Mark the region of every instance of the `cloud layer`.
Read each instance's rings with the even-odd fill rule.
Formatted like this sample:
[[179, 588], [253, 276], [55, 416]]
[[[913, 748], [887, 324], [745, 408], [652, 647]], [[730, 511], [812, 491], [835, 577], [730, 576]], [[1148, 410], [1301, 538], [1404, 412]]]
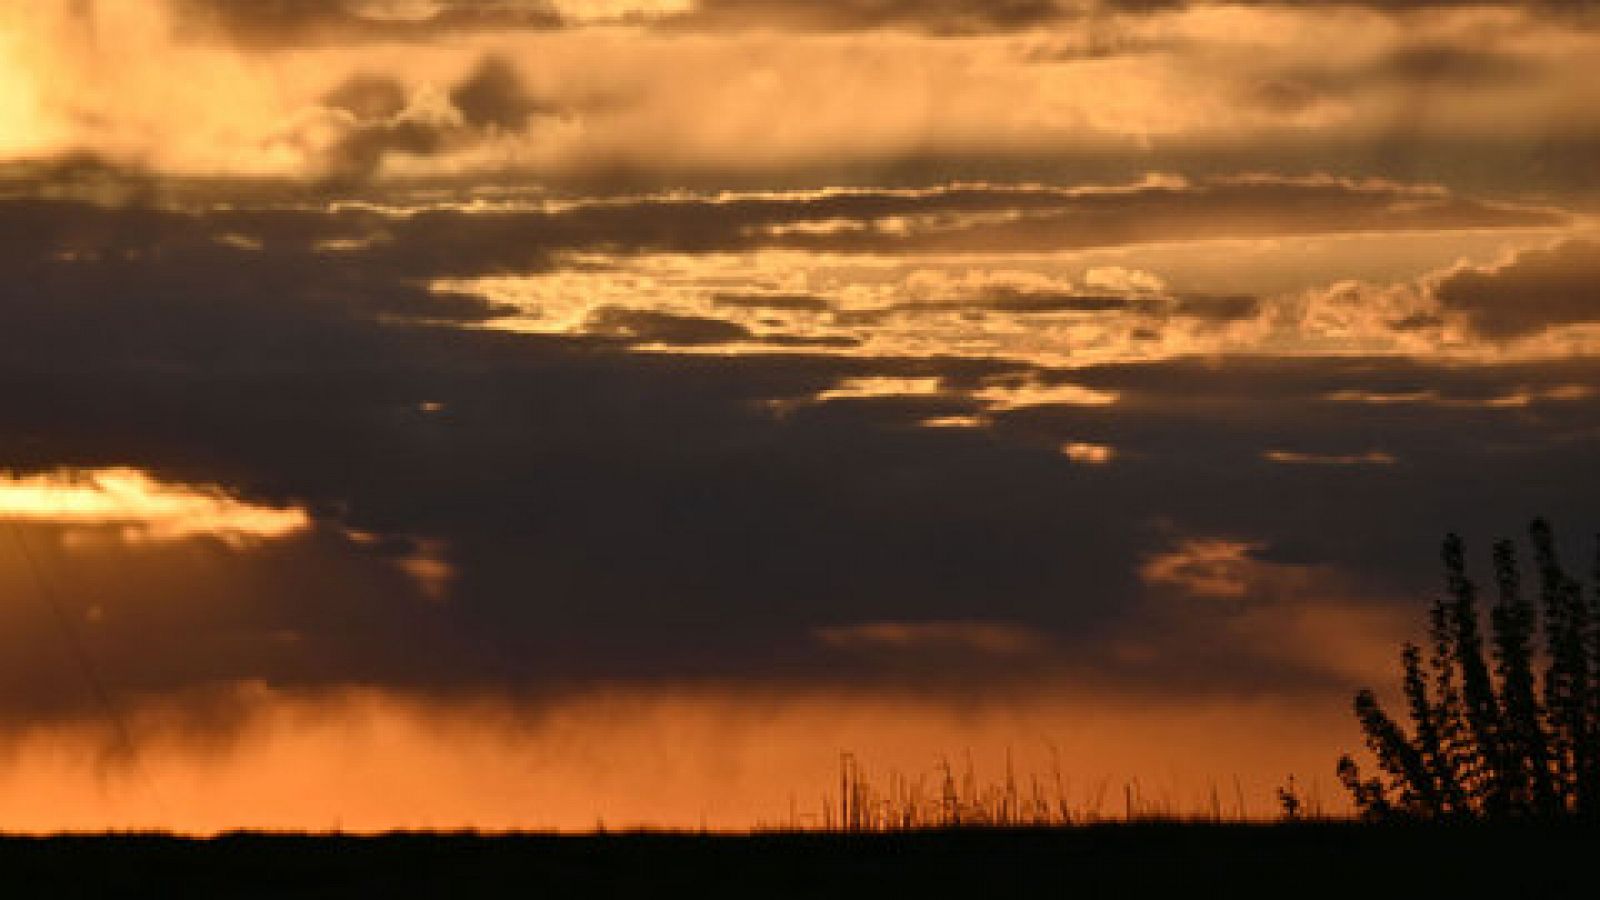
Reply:
[[[1169, 765], [1164, 749], [1215, 739], [1219, 722], [1284, 739], [1217, 743], [1204, 765], [1245, 758], [1275, 779], [1325, 750], [1351, 689], [1381, 678], [1435, 584], [1434, 540], [1456, 529], [1480, 546], [1541, 514], [1577, 535], [1595, 507], [1600, 365], [1595, 177], [1597, 32], [1587, 4], [789, 0], [363, 0], [257, 3], [46, 0], [0, 15], [0, 387], [0, 592], [27, 600], [0, 606], [0, 731], [18, 763], [0, 825], [154, 824], [77, 659], [92, 660], [155, 773], [185, 805], [181, 826], [327, 825], [318, 797], [355, 758], [379, 774], [335, 797], [362, 828], [401, 824], [400, 801], [440, 824], [591, 824], [596, 815], [692, 826], [706, 784], [748, 766], [716, 822], [741, 822], [827, 780], [844, 747], [901, 763], [947, 748], [1104, 731], [1067, 755], [1073, 766]], [[394, 794], [403, 772], [436, 775], [445, 795]], [[90, 796], [97, 770], [128, 804], [111, 815]], [[527, 798], [501, 790], [533, 758]], [[240, 823], [209, 796], [262, 811]], [[1326, 708], [1304, 731], [1281, 715]], [[1181, 790], [1205, 783], [1196, 758]]]
[[[1586, 15], [1569, 4], [1416, 3], [1343, 5], [1280, 3], [883, 2], [792, 3], [782, 0], [576, 4], [502, 0], [238, 4], [191, 0], [131, 5], [98, 0], [46, 0], [36, 12], [0, 18], [0, 40], [13, 45], [0, 104], [0, 160], [82, 153], [171, 175], [316, 179], [469, 177], [504, 172], [615, 191], [635, 186], [808, 184], [985, 176], [1122, 180], [1153, 169], [1211, 172], [1322, 170], [1515, 191], [1519, 182], [1592, 196], [1595, 184], [1584, 165], [1599, 132], [1593, 84], [1580, 76], [1600, 31], [1575, 27]], [[363, 85], [368, 105], [350, 108]]]

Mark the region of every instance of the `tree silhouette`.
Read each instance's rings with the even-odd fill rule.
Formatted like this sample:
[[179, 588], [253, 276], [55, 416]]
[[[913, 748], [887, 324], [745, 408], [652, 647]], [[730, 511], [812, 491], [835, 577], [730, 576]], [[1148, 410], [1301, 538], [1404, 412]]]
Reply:
[[[1476, 586], [1466, 573], [1464, 542], [1452, 533], [1443, 542], [1445, 589], [1430, 609], [1430, 655], [1425, 662], [1422, 648], [1408, 642], [1402, 650], [1402, 685], [1410, 731], [1385, 712], [1372, 690], [1362, 690], [1355, 696], [1354, 711], [1382, 776], [1366, 777], [1351, 756], [1340, 757], [1337, 774], [1364, 816], [1373, 819], [1477, 819], [1595, 817], [1600, 814], [1600, 591], [1587, 592], [1560, 565], [1550, 525], [1539, 519], [1530, 527], [1539, 590], [1537, 607], [1524, 594], [1515, 544], [1499, 540], [1493, 554], [1497, 599], [1490, 612], [1489, 658], [1479, 617]], [[1596, 581], [1600, 590], [1600, 561], [1597, 557]]]

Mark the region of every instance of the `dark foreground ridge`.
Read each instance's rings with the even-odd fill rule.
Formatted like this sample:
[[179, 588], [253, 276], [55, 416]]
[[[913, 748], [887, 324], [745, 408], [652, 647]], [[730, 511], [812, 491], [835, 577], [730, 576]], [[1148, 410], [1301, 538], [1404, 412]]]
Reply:
[[1092, 897], [1550, 897], [1587, 895], [1593, 876], [1592, 855], [1600, 829], [1574, 825], [1368, 825], [1349, 823], [1307, 823], [1273, 826], [1165, 824], [1108, 825], [1068, 829], [939, 831], [880, 835], [782, 834], [735, 836], [648, 833], [582, 836], [399, 834], [376, 837], [237, 834], [206, 840], [140, 835], [0, 839], [0, 866], [12, 896], [87, 897], [325, 898], [496, 897], [948, 897], [1059, 896]]

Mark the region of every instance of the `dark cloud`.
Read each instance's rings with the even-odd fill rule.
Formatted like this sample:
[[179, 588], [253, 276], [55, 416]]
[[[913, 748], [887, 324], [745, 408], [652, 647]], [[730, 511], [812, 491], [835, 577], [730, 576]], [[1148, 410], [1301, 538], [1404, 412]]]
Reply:
[[1535, 63], [1519, 55], [1485, 48], [1466, 47], [1448, 43], [1420, 42], [1402, 46], [1386, 56], [1379, 62], [1372, 74], [1382, 80], [1423, 84], [1445, 83], [1462, 86], [1503, 86], [1523, 80], [1541, 71]]
[[10, 202], [0, 209], [0, 232], [7, 236], [0, 257], [13, 281], [4, 289], [12, 354], [30, 355], [37, 363], [76, 366], [126, 363], [143, 357], [155, 365], [185, 359], [194, 364], [324, 352], [338, 336], [356, 338], [362, 323], [391, 318], [419, 318], [465, 322], [489, 319], [499, 312], [482, 298], [436, 294], [418, 280], [316, 250], [318, 242], [341, 234], [340, 218], [291, 213], [262, 213], [235, 220], [143, 207], [104, 207], [72, 202]]
[[1024, 313], [1037, 312], [1099, 312], [1128, 310], [1138, 303], [1138, 299], [1125, 296], [1077, 293], [1062, 291], [1029, 290], [1006, 287], [992, 287], [982, 292], [982, 296], [977, 299], [980, 305], [998, 310]]
[[595, 337], [613, 339], [628, 345], [660, 345], [689, 348], [734, 343], [747, 343], [777, 347], [831, 349], [844, 349], [856, 346], [859, 342], [854, 338], [783, 334], [757, 335], [743, 325], [717, 318], [667, 313], [659, 311], [605, 306], [592, 311], [583, 323], [581, 333]]
[[268, 46], [294, 43], [358, 39], [367, 40], [426, 39], [448, 32], [516, 28], [549, 29], [563, 27], [566, 23], [553, 7], [538, 0], [507, 2], [500, 0], [441, 0], [417, 14], [400, 4], [386, 4], [380, 0], [259, 0], [175, 0], [189, 27], [218, 30], [246, 44]]
[[490, 55], [449, 92], [449, 100], [461, 119], [460, 123], [434, 115], [415, 113], [409, 89], [396, 79], [385, 75], [361, 74], [348, 79], [323, 98], [325, 107], [347, 114], [351, 120], [345, 135], [333, 147], [326, 162], [326, 175], [337, 181], [361, 181], [376, 173], [389, 155], [431, 156], [465, 147], [500, 134], [524, 130], [538, 117], [560, 115], [560, 110], [532, 95], [512, 61]]
[[[182, 550], [88, 564], [48, 550], [47, 572], [77, 571], [71, 603], [108, 601], [95, 648], [123, 683], [154, 692], [245, 677], [310, 687], [356, 682], [432, 693], [493, 687], [533, 693], [588, 679], [736, 676], [747, 679], [873, 678], [871, 665], [843, 667], [807, 640], [815, 627], [874, 621], [1012, 620], [1050, 636], [1053, 652], [1006, 677], [1042, 677], [1054, 667], [1097, 669], [1097, 678], [1150, 687], [1184, 673], [1193, 691], [1274, 689], [1326, 677], [1227, 651], [1224, 611], [1185, 610], [1177, 622], [1145, 604], [1136, 572], [1147, 557], [1197, 534], [1264, 540], [1259, 558], [1281, 565], [1320, 565], [1369, 573], [1346, 597], [1426, 589], [1432, 583], [1431, 544], [1445, 527], [1497, 534], [1538, 510], [1571, 521], [1593, 497], [1584, 479], [1600, 420], [1594, 401], [1565, 402], [1547, 414], [1436, 404], [1406, 409], [1325, 400], [1332, 391], [1421, 391], [1462, 400], [1593, 377], [1590, 362], [1468, 370], [1409, 362], [1233, 360], [1107, 367], [1052, 376], [1125, 393], [1118, 408], [1041, 408], [1001, 414], [993, 433], [949, 433], [909, 427], [939, 405], [868, 400], [769, 415], [764, 399], [814, 391], [850, 374], [939, 375], [952, 385], [979, 384], [1005, 371], [991, 364], [928, 360], [712, 359], [636, 356], [588, 342], [388, 327], [385, 338], [336, 339], [321, 356], [278, 356], [278, 365], [52, 374], [21, 365], [8, 339], [0, 381], [14, 400], [0, 416], [8, 466], [139, 463], [174, 479], [227, 482], [258, 501], [298, 501], [363, 531], [442, 538], [459, 573], [447, 604], [426, 601], [328, 536], [244, 555], [241, 588], [219, 579], [217, 562], [180, 578]], [[1285, 446], [1330, 454], [1387, 451], [1400, 461], [1388, 467], [1273, 466], [1259, 455]], [[4, 697], [39, 697], [43, 647], [5, 655], [17, 668]], [[1119, 460], [1106, 468], [1074, 467], [1055, 450], [1067, 438], [1116, 446]], [[1144, 665], [1110, 654], [1117, 637], [1153, 641], [1163, 651]], [[147, 576], [180, 594], [162, 599], [127, 592]], [[1483, 482], [1481, 473], [1512, 468], [1523, 476]], [[1463, 478], [1484, 486], [1464, 498]]]
[[1179, 297], [1175, 312], [1177, 315], [1221, 321], [1246, 319], [1255, 316], [1261, 307], [1259, 298], [1242, 295], [1202, 295], [1192, 294]]
[[[1384, 183], [1358, 183], [1327, 179], [1256, 178], [1085, 191], [1047, 187], [963, 186], [904, 192], [874, 190], [783, 196], [653, 198], [580, 206], [556, 212], [522, 211], [467, 213], [445, 209], [420, 213], [385, 226], [395, 239], [371, 250], [405, 268], [435, 266], [438, 274], [477, 274], [526, 266], [546, 251], [565, 249], [688, 253], [776, 247], [847, 253], [1036, 252], [1181, 239], [1556, 225], [1568, 221], [1563, 213], [1485, 203], [1444, 193]], [[852, 223], [857, 227], [822, 233], [790, 225], [815, 222]], [[982, 213], [1023, 213], [999, 221]], [[877, 228], [881, 221], [894, 221], [895, 228]], [[918, 227], [920, 217], [936, 227]]]
[[[1518, 217], [1513, 210], [1465, 198], [1493, 198], [1585, 208], [1600, 202], [1600, 171], [1587, 163], [1600, 151], [1600, 131], [1577, 122], [1554, 122], [1535, 136], [1513, 130], [1490, 135], [1406, 131], [1403, 140], [1309, 129], [1275, 132], [1267, 139], [1185, 141], [1157, 136], [1139, 142], [1086, 134], [1074, 146], [1042, 151], [1000, 146], [971, 152], [909, 151], [891, 158], [836, 158], [771, 167], [682, 160], [645, 165], [627, 164], [601, 154], [566, 171], [539, 178], [539, 186], [564, 197], [689, 193], [804, 191], [845, 187], [875, 198], [887, 189], [926, 189], [929, 185], [982, 183], [1064, 185], [1129, 183], [1153, 172], [1180, 172], [1197, 184], [1227, 180], [1241, 172], [1327, 173], [1355, 185], [1377, 176], [1415, 184], [1449, 185], [1467, 213], [1474, 207], [1487, 228]], [[219, 196], [256, 202], [300, 203], [295, 184], [258, 180], [159, 177], [78, 153], [64, 158], [0, 163], [0, 195], [102, 196], [153, 190], [191, 202], [212, 202]], [[425, 203], [442, 196], [463, 196], [482, 187], [483, 172], [419, 179], [332, 179], [328, 199], [351, 199], [385, 206], [414, 197]], [[533, 91], [545, 104], [582, 123], [607, 97], [544, 96]], [[1422, 199], [1418, 212], [1391, 211], [1388, 219], [1420, 221], [1423, 211], [1447, 221], [1448, 195]], [[1521, 211], [1521, 221], [1557, 221], [1558, 216]], [[1289, 222], [1305, 220], [1313, 210], [1303, 208]], [[864, 238], [888, 246], [885, 235], [868, 235]], [[931, 198], [920, 202], [933, 208], [942, 202]], [[914, 207], [919, 201], [900, 199], [901, 206]], [[1024, 198], [1023, 207], [1041, 203]], [[1376, 188], [1364, 196], [1376, 201]], [[991, 199], [988, 208], [1005, 207]]]
[[367, 122], [392, 119], [405, 110], [410, 103], [409, 91], [400, 81], [388, 76], [373, 74], [358, 74], [348, 79], [323, 97], [323, 104], [329, 108], [347, 112], [359, 121]]
[[[702, 0], [686, 13], [648, 17], [666, 27], [708, 29], [756, 27], [831, 31], [902, 27], [946, 35], [967, 34], [1031, 27], [1079, 15], [1084, 5], [1078, 0], [820, 0]], [[548, 3], [530, 0], [441, 0], [426, 14], [404, 17], [384, 14], [385, 4], [349, 0], [269, 0], [241, 3], [230, 0], [181, 0], [192, 16], [249, 40], [263, 42], [306, 40], [320, 36], [384, 38], [420, 37], [452, 30], [565, 27], [573, 24]]]
[[1514, 8], [1573, 21], [1591, 20], [1599, 7], [1591, 0], [1349, 0], [1081, 0], [814, 0], [702, 0], [693, 12], [666, 20], [670, 25], [709, 28], [759, 27], [830, 31], [888, 28], [904, 28], [942, 35], [962, 35], [1042, 27], [1059, 22], [1081, 20], [1110, 13], [1153, 14], [1205, 7], [1246, 6], [1325, 9], [1331, 7], [1346, 7], [1398, 14], [1443, 10], [1496, 7]]
[[522, 130], [537, 115], [553, 114], [555, 110], [533, 97], [525, 87], [516, 68], [505, 58], [491, 56], [483, 60], [474, 72], [450, 92], [450, 99], [471, 126], [512, 131]]
[[1445, 323], [1443, 317], [1433, 313], [1424, 313], [1420, 312], [1408, 315], [1401, 318], [1392, 320], [1387, 323], [1388, 327], [1400, 331], [1416, 331], [1442, 327]]
[[1406, 13], [1460, 9], [1511, 8], [1568, 18], [1578, 18], [1593, 14], [1600, 6], [1593, 0], [1097, 0], [1096, 7], [1103, 10], [1116, 10], [1139, 13], [1161, 12], [1208, 6], [1247, 6], [1293, 8], [1358, 8], [1388, 13]]
[[591, 312], [583, 327], [586, 333], [602, 336], [615, 337], [638, 343], [663, 343], [681, 346], [728, 343], [749, 338], [751, 333], [740, 325], [718, 319], [670, 314], [656, 311], [627, 309], [616, 307], [602, 307]]
[[1488, 269], [1465, 269], [1446, 278], [1436, 288], [1437, 297], [1447, 309], [1467, 313], [1476, 329], [1485, 336], [1500, 339], [1523, 337], [1553, 326], [1600, 321], [1600, 243], [1587, 240], [1568, 240], [1548, 249], [1526, 251], [1504, 266]]
[[712, 300], [713, 305], [725, 307], [765, 310], [816, 312], [826, 311], [830, 306], [827, 299], [818, 295], [785, 293], [741, 293], [724, 292], [713, 295]]
[[1239, 93], [1241, 102], [1250, 107], [1290, 116], [1362, 91], [1398, 91], [1424, 106], [1436, 89], [1495, 90], [1526, 86], [1553, 71], [1537, 58], [1495, 47], [1492, 39], [1477, 35], [1452, 41], [1407, 41], [1371, 60], [1352, 65], [1336, 59], [1320, 60], [1248, 82]]
[[361, 124], [349, 131], [333, 148], [328, 164], [327, 176], [336, 179], [363, 179], [376, 173], [386, 158], [394, 154], [421, 156], [437, 155], [450, 146], [459, 146], [460, 132], [450, 126], [432, 122], [399, 120]]
[[1279, 77], [1254, 80], [1246, 85], [1240, 93], [1240, 101], [1248, 107], [1260, 109], [1279, 114], [1296, 114], [1313, 108], [1326, 99], [1323, 92], [1303, 79], [1292, 77]]
[[[1159, 240], [1370, 230], [1438, 229], [1551, 224], [1563, 220], [1559, 214], [1488, 205], [1435, 192], [1327, 181], [1248, 180], [1199, 185], [1082, 192], [1047, 188], [944, 188], [914, 193], [874, 192], [766, 197], [645, 199], [544, 210], [461, 211], [444, 206], [399, 217], [355, 206], [329, 213], [305, 208], [220, 208], [197, 212], [43, 199], [11, 201], [0, 210], [8, 270], [34, 290], [16, 296], [10, 328], [18, 332], [56, 327], [48, 311], [76, 308], [91, 316], [128, 323], [90, 335], [107, 347], [137, 334], [179, 342], [193, 323], [259, 316], [263, 328], [299, 329], [303, 322], [401, 317], [482, 320], [502, 313], [480, 299], [436, 293], [427, 286], [436, 278], [546, 272], [572, 251], [623, 255], [653, 252], [697, 253], [792, 247], [839, 253], [1051, 250]], [[1044, 293], [999, 288], [976, 301], [1015, 311], [1136, 309], [1221, 319], [1241, 317], [1253, 309], [1249, 298], [1180, 296], [1166, 299], [1090, 292]], [[958, 217], [1001, 210], [1023, 210], [1022, 225], [979, 215], [968, 229], [905, 233], [817, 235], [782, 230], [794, 222]], [[759, 295], [739, 302], [781, 309], [818, 309], [815, 299]], [[208, 295], [235, 278], [228, 294], [277, 299], [275, 303], [222, 304]], [[1442, 287], [1445, 302], [1461, 307], [1476, 302], [1454, 281]], [[120, 283], [126, 298], [113, 305], [94, 285]], [[730, 340], [749, 336], [724, 321], [716, 329]], [[59, 337], [42, 334], [22, 346], [49, 348]], [[666, 321], [630, 325], [659, 334]], [[1570, 300], [1565, 315], [1579, 315], [1578, 301]], [[1565, 252], [1579, 267], [1580, 247]], [[207, 352], [207, 342], [195, 341], [194, 352]], [[1577, 292], [1585, 275], [1571, 276]]]
[[181, 0], [180, 8], [197, 19], [204, 21], [214, 20], [241, 31], [272, 35], [293, 33], [311, 27], [369, 21], [358, 12], [358, 3], [341, 0], [264, 0], [260, 2], [242, 3], [213, 0]]
[[1403, 14], [1442, 10], [1499, 7], [1519, 9], [1572, 21], [1590, 21], [1599, 7], [1591, 0], [1347, 0], [1079, 0], [811, 0], [702, 0], [694, 11], [664, 20], [671, 26], [714, 29], [754, 27], [828, 31], [897, 28], [954, 36], [1044, 27], [1057, 23], [1090, 19], [1112, 13], [1153, 14], [1205, 7], [1245, 6], [1325, 9], [1331, 7], [1360, 8], [1384, 13]]
[[[625, 14], [621, 20], [647, 21], [664, 28], [706, 30], [780, 29], [806, 31], [901, 29], [942, 36], [959, 36], [1030, 29], [1089, 19], [1103, 22], [1107, 14], [1153, 14], [1206, 6], [1244, 6], [1324, 9], [1333, 6], [1396, 14], [1492, 7], [1514, 8], [1579, 25], [1600, 24], [1594, 0], [1338, 0], [1329, 4], [1315, 0], [702, 0], [687, 12], [659, 15]], [[429, 8], [419, 9], [369, 0], [176, 0], [191, 27], [219, 29], [244, 43], [265, 46], [333, 40], [423, 40], [454, 32], [575, 27], [579, 25], [542, 0], [438, 0]]]
[[[93, 649], [127, 690], [155, 694], [249, 678], [292, 688], [361, 683], [436, 694], [493, 687], [535, 694], [590, 680], [727, 677], [751, 680], [877, 677], [871, 667], [845, 669], [811, 638], [817, 628], [875, 622], [1010, 621], [1047, 635], [1051, 651], [1016, 677], [1103, 665], [1103, 677], [1151, 689], [1184, 672], [1195, 691], [1329, 681], [1290, 664], [1226, 652], [1222, 634], [1173, 625], [1137, 576], [1146, 558], [1197, 534], [1262, 539], [1261, 559], [1369, 572], [1358, 595], [1385, 596], [1432, 584], [1431, 543], [1446, 528], [1498, 534], [1538, 511], [1569, 522], [1594, 505], [1589, 471], [1600, 426], [1600, 402], [1588, 396], [1505, 409], [1481, 402], [1374, 404], [1328, 399], [1337, 391], [1412, 394], [1462, 401], [1594, 381], [1591, 361], [1476, 368], [1391, 360], [1216, 360], [1045, 371], [1006, 361], [638, 354], [632, 343], [715, 344], [744, 330], [716, 320], [610, 308], [591, 321], [614, 335], [525, 336], [468, 328], [497, 313], [484, 301], [427, 291], [432, 276], [548, 269], [562, 248], [724, 248], [754, 224], [952, 204], [1079, 202], [1056, 194], [978, 190], [730, 202], [657, 201], [547, 213], [471, 214], [442, 209], [401, 218], [359, 209], [178, 209], [26, 199], [0, 205], [7, 327], [0, 331], [0, 466], [25, 473], [65, 466], [135, 465], [177, 482], [225, 484], [251, 502], [304, 505], [320, 522], [315, 534], [241, 553], [206, 544], [94, 555], [38, 534], [44, 568], [73, 612], [102, 607]], [[82, 692], [41, 686], [50, 647], [28, 638], [26, 606], [6, 606], [0, 711], [16, 718], [84, 709]], [[985, 410], [964, 393], [1004, 378], [1080, 384], [1121, 394], [1115, 406]], [[848, 378], [939, 378], [947, 396], [793, 405], [778, 415], [773, 401], [813, 397]], [[396, 563], [436, 540], [456, 574], [445, 603], [424, 597]], [[1385, 451], [1395, 466], [1274, 466], [1260, 455], [1280, 448], [1332, 456]], [[1116, 447], [1111, 465], [1078, 466], [1060, 452], [1068, 440]], [[1128, 636], [1158, 642], [1154, 663], [1115, 661], [1107, 649]], [[990, 429], [920, 428], [928, 416], [986, 413]], [[1252, 206], [1223, 185], [1208, 199], [1236, 212]], [[1183, 206], [1207, 188], [1157, 194]], [[380, 536], [371, 544], [352, 543], [345, 530]], [[1126, 195], [1148, 216], [1151, 197]]]
[[[1008, 286], [992, 286], [969, 298], [949, 298], [939, 302], [957, 306], [968, 306], [1022, 314], [1076, 312], [1084, 313], [1125, 312], [1159, 317], [1168, 315], [1222, 321], [1254, 317], [1260, 306], [1258, 298], [1248, 296], [1188, 294], [1174, 296], [1153, 292], [1120, 294], [1090, 291], [1050, 290], [1031, 289]], [[924, 303], [906, 306], [928, 306]]]
[[[878, 192], [764, 197], [643, 199], [545, 210], [462, 211], [443, 206], [399, 217], [355, 206], [340, 209], [227, 207], [196, 211], [43, 199], [14, 200], [0, 208], [5, 263], [17, 282], [35, 287], [14, 297], [8, 329], [34, 338], [17, 346], [43, 353], [64, 341], [98, 348], [84, 358], [119, 357], [118, 345], [146, 338], [209, 360], [251, 355], [263, 335], [320, 335], [307, 322], [347, 323], [392, 318], [480, 321], [505, 313], [479, 298], [441, 294], [428, 288], [435, 278], [548, 272], [572, 251], [620, 255], [654, 252], [703, 253], [789, 246], [838, 253], [886, 253], [1073, 248], [1156, 240], [1332, 231], [1537, 225], [1563, 221], [1558, 214], [1492, 206], [1445, 195], [1381, 185], [1260, 180], [1099, 192], [1033, 188], [946, 188], [914, 193]], [[971, 300], [1016, 312], [1133, 310], [1217, 319], [1240, 318], [1254, 310], [1249, 298], [1128, 296], [1103, 292], [1043, 292], [1010, 289]], [[809, 235], [780, 229], [793, 222], [929, 217], [945, 220], [970, 213], [1024, 210], [1023, 226], [979, 216], [971, 228], [927, 233]], [[611, 332], [686, 337], [689, 343], [749, 339], [747, 330], [726, 322], [627, 321], [620, 310], [598, 324]], [[761, 294], [742, 298], [739, 305], [821, 310], [819, 298]], [[55, 313], [72, 309], [109, 327], [81, 333]], [[1446, 303], [1470, 303], [1459, 287], [1445, 286]], [[810, 344], [811, 338], [762, 336], [767, 343]], [[215, 296], [221, 283], [227, 296], [261, 302], [220, 302]], [[120, 284], [116, 302], [96, 286]], [[734, 294], [713, 301], [728, 307]], [[817, 346], [841, 345], [834, 337]]]
[[693, 12], [671, 20], [674, 26], [717, 28], [760, 26], [832, 31], [895, 27], [907, 27], [939, 34], [958, 35], [1034, 27], [1078, 15], [1081, 5], [1061, 0], [829, 0], [825, 3], [802, 0], [702, 0]]
[[[626, 255], [651, 252], [704, 253], [777, 247], [840, 253], [1038, 252], [1172, 240], [1305, 234], [1555, 226], [1571, 220], [1562, 211], [1493, 204], [1432, 189], [1324, 178], [1254, 177], [1105, 189], [968, 185], [903, 191], [872, 189], [844, 192], [710, 196], [650, 196], [543, 209], [466, 210], [439, 203], [435, 193], [420, 210], [395, 216], [350, 204], [333, 214], [305, 208], [303, 199], [262, 190], [260, 207], [239, 204], [197, 212], [159, 212], [61, 199], [19, 201], [0, 211], [0, 227], [15, 229], [18, 243], [7, 250], [37, 260], [54, 239], [99, 255], [141, 253], [172, 232], [193, 246], [226, 234], [262, 244], [267, 252], [247, 257], [286, 267], [280, 254], [295, 254], [294, 265], [408, 280], [547, 271], [556, 257], [575, 251]], [[172, 193], [172, 200], [204, 209], [202, 191], [192, 196], [170, 187], [118, 180], [101, 167], [68, 176], [59, 171], [47, 182], [35, 171], [18, 183], [34, 195], [135, 199], [141, 192]], [[381, 151], [391, 141], [430, 142], [427, 131], [411, 135], [378, 130], [372, 140]], [[825, 234], [792, 225], [820, 222], [854, 225]]]

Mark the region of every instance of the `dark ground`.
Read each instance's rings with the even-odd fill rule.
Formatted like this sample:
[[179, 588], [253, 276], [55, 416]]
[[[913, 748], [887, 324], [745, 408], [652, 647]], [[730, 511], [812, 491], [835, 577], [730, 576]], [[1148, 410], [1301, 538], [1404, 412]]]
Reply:
[[294, 898], [523, 897], [920, 897], [1258, 897], [1593, 897], [1600, 884], [1600, 829], [1580, 827], [1382, 827], [1341, 824], [1287, 826], [1140, 825], [1048, 830], [933, 832], [884, 836], [808, 835], [723, 836], [640, 834], [579, 837], [404, 834], [372, 838], [238, 834], [210, 840], [128, 835], [0, 839], [0, 889], [7, 897], [290, 897]]

